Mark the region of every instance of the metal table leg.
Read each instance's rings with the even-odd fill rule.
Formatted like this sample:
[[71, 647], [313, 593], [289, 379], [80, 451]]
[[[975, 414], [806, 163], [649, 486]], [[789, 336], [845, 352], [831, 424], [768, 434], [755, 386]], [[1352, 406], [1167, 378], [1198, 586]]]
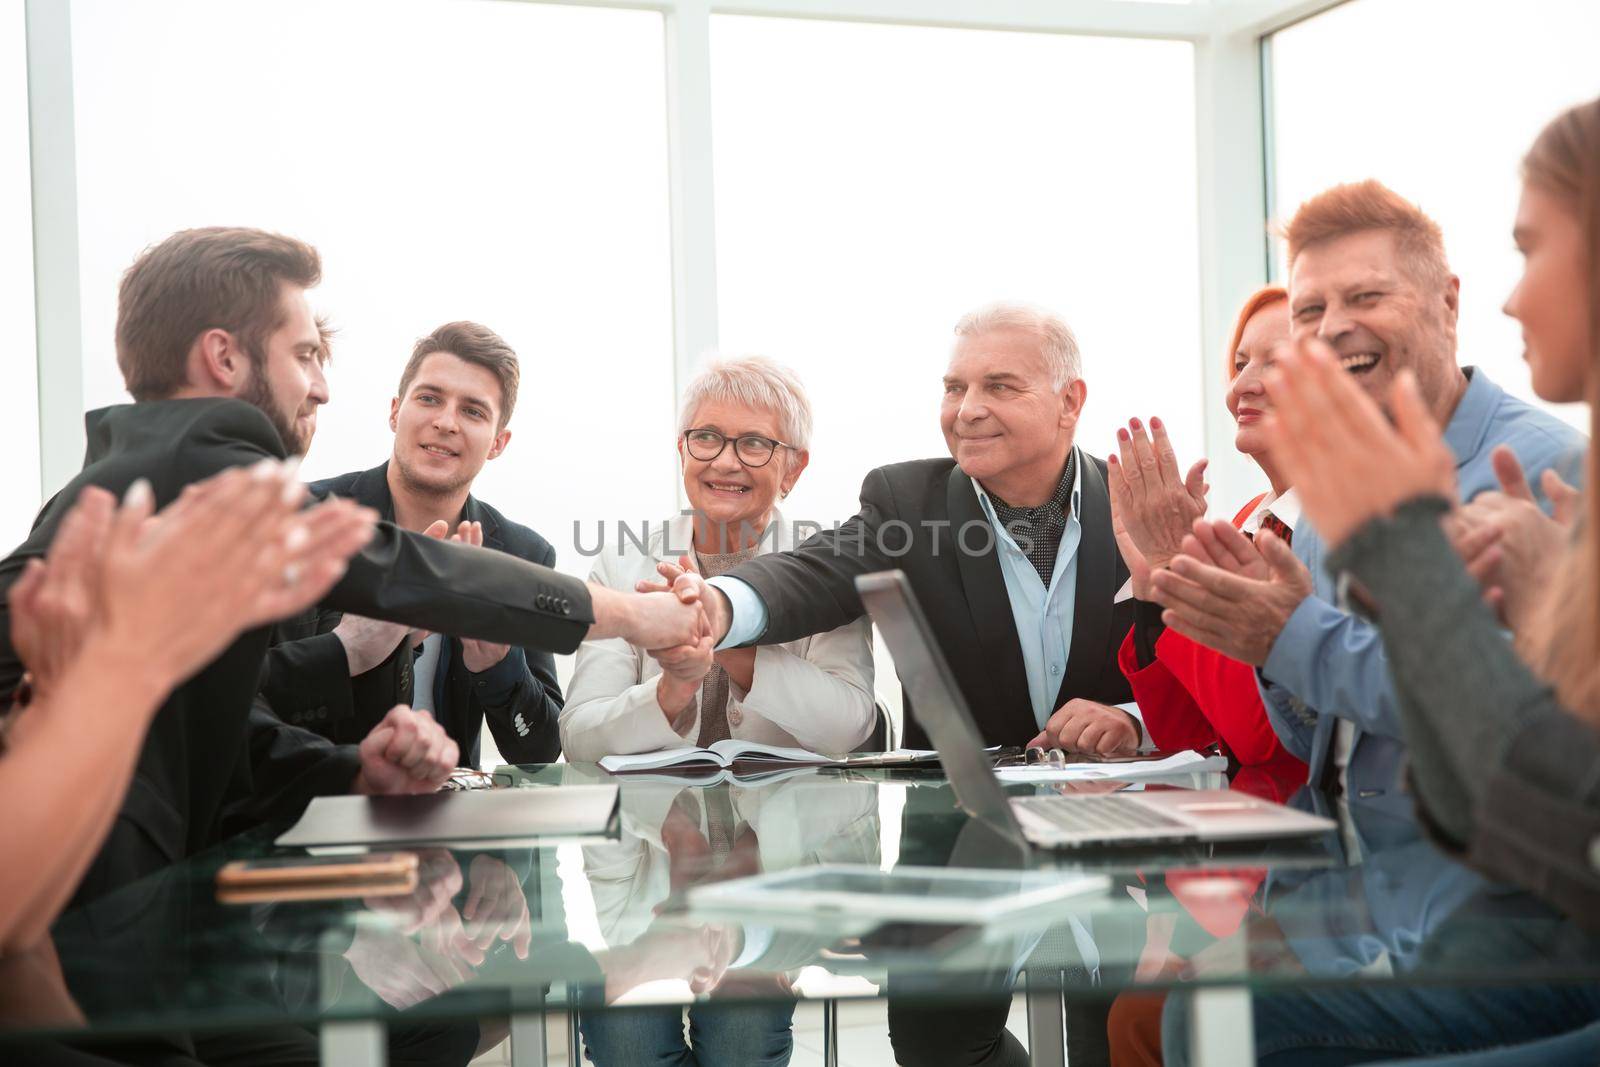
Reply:
[[1196, 1067], [1232, 1067], [1256, 1062], [1251, 995], [1246, 987], [1204, 987], [1192, 992], [1189, 1019], [1190, 1062]]
[[319, 1033], [320, 1059], [324, 1067], [387, 1067], [386, 1030], [383, 1022], [364, 1020], [360, 1021], [330, 1021], [322, 1023]]
[[510, 1018], [510, 1060], [513, 1067], [545, 1067], [548, 1061], [546, 1016], [543, 1010], [515, 1012]]
[[1065, 1030], [1065, 1015], [1062, 985], [1058, 971], [1044, 969], [1026, 968], [1026, 1002], [1029, 1038], [1029, 1057], [1036, 1067], [1064, 1065], [1066, 1061]]
[[344, 979], [348, 970], [340, 948], [325, 945], [319, 956], [319, 1003], [323, 1013], [330, 1013], [337, 1005], [346, 1013], [370, 1008], [370, 1018], [329, 1018], [321, 1023], [318, 1032], [320, 1062], [326, 1067], [387, 1067], [387, 1029], [382, 1017], [383, 1005], [372, 991], [360, 983], [346, 983]]

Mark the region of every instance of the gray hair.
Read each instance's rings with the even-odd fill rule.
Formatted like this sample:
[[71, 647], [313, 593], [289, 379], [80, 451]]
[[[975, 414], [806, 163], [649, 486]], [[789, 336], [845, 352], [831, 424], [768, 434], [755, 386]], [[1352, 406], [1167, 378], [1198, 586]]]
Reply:
[[1021, 303], [998, 302], [976, 309], [963, 316], [955, 327], [955, 334], [961, 340], [1000, 330], [1017, 330], [1031, 334], [1036, 338], [1040, 352], [1051, 374], [1052, 388], [1059, 390], [1082, 376], [1080, 353], [1074, 333], [1064, 321], [1044, 309]]
[[778, 433], [783, 442], [798, 450], [808, 450], [812, 427], [812, 408], [801, 381], [793, 370], [764, 356], [721, 357], [713, 354], [709, 356], [684, 390], [680, 409], [679, 432], [687, 431], [701, 405], [709, 401], [731, 402], [770, 412], [777, 417]]

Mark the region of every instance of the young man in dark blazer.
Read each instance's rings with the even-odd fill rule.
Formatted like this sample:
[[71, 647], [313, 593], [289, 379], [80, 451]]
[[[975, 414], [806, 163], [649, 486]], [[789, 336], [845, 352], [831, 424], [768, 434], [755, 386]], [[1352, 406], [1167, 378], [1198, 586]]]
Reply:
[[[458, 745], [464, 763], [478, 765], [481, 728], [487, 722], [503, 758], [516, 763], [553, 763], [561, 751], [557, 726], [562, 702], [552, 653], [536, 647], [519, 647], [435, 634], [424, 637], [403, 627], [323, 608], [278, 627], [262, 691], [282, 719], [344, 744], [360, 740], [396, 703], [430, 712]], [[395, 438], [390, 459], [378, 467], [312, 483], [312, 495], [352, 498], [405, 529], [454, 537], [552, 568], [556, 552], [546, 540], [470, 494], [482, 466], [500, 456], [507, 446], [521, 373], [515, 351], [491, 329], [472, 322], [451, 322], [418, 341], [402, 373], [388, 419]]]
[[[226, 468], [303, 453], [314, 435], [317, 408], [328, 399], [321, 337], [304, 292], [321, 279], [317, 251], [299, 241], [255, 230], [215, 228], [180, 232], [145, 252], [122, 279], [115, 347], [133, 402], [89, 413], [86, 468], [44, 507], [28, 540], [0, 564], [0, 694], [10, 694], [22, 679], [3, 596], [29, 559], [44, 555], [64, 514], [85, 484], [95, 484], [121, 496], [136, 479], [148, 480], [161, 507], [188, 485]], [[454, 761], [454, 745], [430, 719], [399, 707], [358, 747], [334, 746], [279, 722], [254, 702], [269, 641], [267, 627], [246, 634], [170, 695], [151, 725], [118, 820], [74, 897], [81, 904], [189, 855], [216, 840], [225, 801], [268, 792], [289, 806], [317, 792], [404, 792], [432, 788], [437, 770]], [[440, 542], [379, 521], [374, 538], [352, 561], [324, 604], [411, 627], [469, 635], [477, 639], [570, 652], [586, 636], [618, 636], [656, 649], [689, 641], [701, 626], [698, 578], [691, 577], [669, 598], [624, 597], [499, 552]]]

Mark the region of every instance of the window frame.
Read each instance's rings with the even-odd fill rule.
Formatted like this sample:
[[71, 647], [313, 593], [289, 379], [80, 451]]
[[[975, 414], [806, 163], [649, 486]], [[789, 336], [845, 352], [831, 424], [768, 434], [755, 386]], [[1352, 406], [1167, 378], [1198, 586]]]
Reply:
[[[1197, 348], [1206, 366], [1221, 367], [1220, 349], [1240, 298], [1271, 277], [1272, 261], [1264, 228], [1271, 206], [1268, 56], [1271, 33], [1339, 5], [1344, 0], [1196, 0], [1188, 4], [1111, 0], [902, 0], [499, 0], [658, 11], [664, 16], [666, 59], [675, 385], [683, 385], [698, 354], [716, 348], [718, 326], [710, 43], [712, 15], [739, 15], [1186, 41], [1195, 48], [1197, 160], [1200, 233], [1201, 336]], [[46, 499], [77, 472], [84, 449], [81, 310], [70, 0], [25, 0], [33, 216], [41, 490]], [[1205, 443], [1218, 500], [1229, 501], [1246, 492], [1257, 476], [1232, 448], [1233, 427], [1225, 417], [1223, 374], [1202, 373]]]

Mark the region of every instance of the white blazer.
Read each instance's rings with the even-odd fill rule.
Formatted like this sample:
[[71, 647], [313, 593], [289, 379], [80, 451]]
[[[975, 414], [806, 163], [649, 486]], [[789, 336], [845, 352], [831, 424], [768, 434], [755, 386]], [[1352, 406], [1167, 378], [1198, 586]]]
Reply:
[[[729, 678], [728, 726], [732, 738], [834, 754], [848, 753], [870, 737], [876, 719], [870, 621], [865, 617], [838, 629], [792, 642], [757, 648], [752, 687], [747, 693]], [[620, 638], [584, 642], [577, 651], [575, 669], [559, 721], [562, 748], [568, 761], [596, 761], [604, 755], [647, 752], [694, 745], [700, 729], [700, 694], [676, 731], [656, 701], [657, 661]], [[620, 555], [611, 547], [598, 558], [588, 580], [631, 593], [640, 579], [658, 580], [656, 560], [682, 554], [692, 543], [692, 516], [681, 515], [663, 527], [652, 528], [645, 552], [629, 540]], [[793, 548], [792, 531], [774, 508], [771, 527], [758, 548], [761, 553]]]

